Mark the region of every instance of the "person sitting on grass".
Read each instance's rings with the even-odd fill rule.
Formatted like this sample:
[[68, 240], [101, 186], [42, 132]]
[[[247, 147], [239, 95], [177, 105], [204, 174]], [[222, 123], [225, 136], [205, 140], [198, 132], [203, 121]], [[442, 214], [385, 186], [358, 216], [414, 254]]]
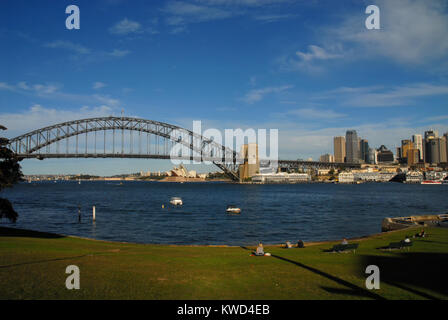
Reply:
[[422, 231], [416, 234], [415, 236], [418, 237], [422, 238], [425, 237], [425, 231], [423, 228]]
[[302, 240], [298, 240], [297, 244], [297, 248], [304, 248], [305, 246], [304, 247], [304, 242]]
[[285, 245], [285, 248], [290, 249], [288, 248], [292, 248], [292, 243], [291, 245], [290, 241], [287, 241]]
[[263, 256], [265, 255], [263, 246], [261, 242], [260, 242], [256, 250], [255, 255], [258, 256]]
[[263, 244], [260, 242], [256, 250], [257, 251], [253, 253], [253, 255], [258, 256], [271, 256], [271, 254], [269, 253], [265, 253], [264, 251]]
[[402, 240], [406, 243], [410, 243], [412, 241], [410, 240], [408, 235], [406, 235], [404, 240]]
[[345, 238], [344, 237], [341, 243], [343, 245], [347, 245], [348, 243], [347, 239]]

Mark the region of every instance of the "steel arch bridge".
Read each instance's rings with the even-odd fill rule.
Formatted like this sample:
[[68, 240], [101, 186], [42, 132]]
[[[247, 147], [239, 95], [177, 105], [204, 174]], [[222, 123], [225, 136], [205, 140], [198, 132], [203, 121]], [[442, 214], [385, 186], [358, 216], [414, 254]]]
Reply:
[[181, 127], [157, 121], [128, 117], [114, 117], [110, 116], [69, 121], [38, 129], [9, 140], [9, 147], [20, 160], [34, 158], [42, 160], [46, 158], [129, 158], [187, 160], [197, 163], [206, 161], [214, 164], [222, 170], [233, 180], [239, 180], [238, 171], [238, 165], [244, 161], [238, 153], [208, 138]]

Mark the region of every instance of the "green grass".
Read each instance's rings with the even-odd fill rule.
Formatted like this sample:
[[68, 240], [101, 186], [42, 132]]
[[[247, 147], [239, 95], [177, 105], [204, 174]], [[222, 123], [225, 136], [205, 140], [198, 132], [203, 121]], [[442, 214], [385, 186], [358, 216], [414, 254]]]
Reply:
[[[323, 251], [332, 247], [335, 241], [309, 246], [303, 249], [284, 249], [273, 246], [264, 248], [272, 257], [250, 257], [251, 250], [239, 247], [211, 247], [147, 245], [106, 242], [67, 237], [57, 237], [41, 233], [4, 228], [0, 228], [0, 299], [258, 299], [448, 299], [446, 272], [448, 268], [448, 229], [427, 228], [428, 238], [414, 239], [414, 245], [410, 251], [383, 251], [376, 249], [392, 242], [402, 240], [405, 234], [413, 234], [418, 230], [409, 230], [377, 235], [364, 239], [351, 241], [359, 243], [359, 248], [356, 253], [328, 253]], [[377, 264], [381, 272], [381, 290], [365, 290], [365, 267], [370, 264]], [[65, 268], [72, 263], [80, 268], [81, 290], [67, 290], [65, 286]]]

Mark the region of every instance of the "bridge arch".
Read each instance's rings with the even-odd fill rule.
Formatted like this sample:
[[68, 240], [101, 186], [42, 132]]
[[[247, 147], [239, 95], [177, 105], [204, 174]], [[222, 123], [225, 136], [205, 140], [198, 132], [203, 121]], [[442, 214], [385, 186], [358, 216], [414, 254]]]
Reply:
[[[160, 159], [191, 160], [199, 162], [210, 161], [221, 169], [233, 180], [238, 180], [238, 166], [242, 161], [238, 153], [216, 142], [190, 130], [166, 123], [151, 120], [129, 117], [115, 117], [109, 116], [84, 119], [65, 122], [38, 129], [9, 140], [9, 148], [21, 159], [35, 158], [39, 159], [52, 158], [147, 158]], [[141, 134], [147, 134], [147, 149], [145, 154], [140, 148], [138, 153], [133, 153], [133, 132], [139, 132], [139, 144], [141, 148]], [[95, 145], [94, 152], [88, 152], [88, 133], [94, 133], [95, 139]], [[104, 136], [102, 152], [97, 152], [97, 132], [104, 132]], [[131, 151], [124, 153], [125, 132], [129, 132]], [[157, 138], [157, 152], [150, 152], [150, 135]], [[115, 136], [116, 132], [121, 133], [121, 152], [115, 152], [116, 143]], [[79, 152], [79, 135], [85, 135], [85, 152]], [[107, 132], [112, 132], [112, 151], [106, 149], [107, 137]], [[160, 153], [159, 136], [164, 140], [164, 150]], [[68, 152], [74, 147], [68, 142], [74, 136], [76, 140], [74, 144], [75, 152]], [[61, 152], [60, 144], [61, 140], [66, 140], [65, 152]], [[52, 152], [50, 147], [57, 145], [56, 152]], [[168, 153], [167, 141], [172, 143]], [[178, 154], [172, 154], [177, 150], [181, 152]], [[173, 145], [177, 147], [173, 151]]]

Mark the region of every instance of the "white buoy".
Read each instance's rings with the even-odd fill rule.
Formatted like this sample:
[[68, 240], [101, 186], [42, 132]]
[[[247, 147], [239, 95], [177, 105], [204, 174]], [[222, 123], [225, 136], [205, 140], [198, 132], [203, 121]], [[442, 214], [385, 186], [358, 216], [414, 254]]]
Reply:
[[97, 220], [96, 219], [96, 209], [94, 205], [93, 207], [93, 221]]

